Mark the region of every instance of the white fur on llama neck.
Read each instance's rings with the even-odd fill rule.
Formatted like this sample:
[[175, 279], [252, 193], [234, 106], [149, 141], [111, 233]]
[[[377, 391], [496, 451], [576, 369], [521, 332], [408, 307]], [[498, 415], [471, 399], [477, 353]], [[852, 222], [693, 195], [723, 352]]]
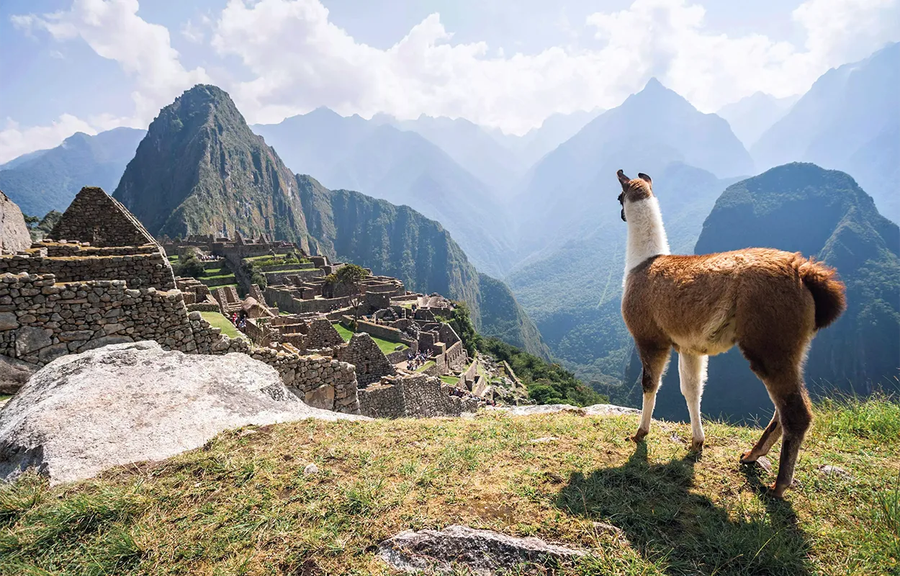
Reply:
[[634, 202], [626, 202], [624, 208], [628, 227], [625, 275], [626, 280], [630, 271], [650, 257], [670, 254], [670, 250], [662, 219], [660, 208], [656, 196]]

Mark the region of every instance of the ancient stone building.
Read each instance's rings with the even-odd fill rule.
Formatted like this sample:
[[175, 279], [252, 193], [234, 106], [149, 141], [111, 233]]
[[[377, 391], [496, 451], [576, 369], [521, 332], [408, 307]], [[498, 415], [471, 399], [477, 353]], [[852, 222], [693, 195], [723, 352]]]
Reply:
[[340, 360], [354, 365], [356, 373], [358, 385], [363, 388], [375, 382], [380, 381], [382, 377], [396, 374], [396, 370], [369, 334], [365, 333], [355, 333], [349, 343], [345, 346], [340, 347], [335, 350], [335, 357]]
[[311, 350], [330, 348], [340, 345], [344, 343], [343, 339], [334, 327], [331, 322], [323, 318], [318, 318], [309, 322], [305, 345], [307, 349], [313, 349]]
[[88, 243], [96, 247], [157, 245], [155, 240], [137, 219], [119, 202], [97, 187], [84, 187], [76, 196], [48, 237], [55, 240], [67, 240]]
[[359, 399], [360, 413], [367, 416], [381, 418], [459, 416], [464, 412], [475, 412], [481, 404], [478, 399], [468, 396], [460, 397], [450, 395], [450, 386], [443, 384], [439, 378], [425, 375], [415, 375], [402, 377], [386, 378], [379, 383], [359, 390]]

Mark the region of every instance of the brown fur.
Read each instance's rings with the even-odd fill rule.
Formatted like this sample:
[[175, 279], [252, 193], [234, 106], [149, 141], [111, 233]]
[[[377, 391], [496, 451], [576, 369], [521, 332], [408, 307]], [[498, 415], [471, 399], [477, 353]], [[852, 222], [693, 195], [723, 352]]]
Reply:
[[[643, 366], [642, 385], [646, 394], [656, 393], [672, 347], [681, 354], [701, 356], [717, 355], [737, 344], [753, 371], [764, 383], [775, 405], [776, 414], [753, 449], [742, 456], [742, 462], [754, 461], [768, 452], [780, 435], [784, 435], [779, 471], [773, 490], [778, 497], [791, 484], [798, 451], [812, 416], [802, 377], [802, 368], [809, 344], [818, 329], [829, 326], [845, 309], [844, 285], [838, 280], [834, 270], [799, 254], [770, 249], [754, 248], [730, 252], [693, 256], [660, 255], [649, 258], [628, 273], [622, 303], [623, 318], [635, 341]], [[624, 181], [620, 170], [625, 203], [650, 191], [650, 177]], [[639, 429], [636, 439], [646, 436], [648, 430]]]

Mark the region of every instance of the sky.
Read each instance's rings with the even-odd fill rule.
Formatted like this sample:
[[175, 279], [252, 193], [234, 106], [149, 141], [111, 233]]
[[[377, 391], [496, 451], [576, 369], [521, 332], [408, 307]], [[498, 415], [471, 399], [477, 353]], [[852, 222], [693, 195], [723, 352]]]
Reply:
[[386, 113], [405, 120], [421, 115], [459, 117], [510, 133], [523, 134], [552, 114], [615, 107], [654, 76], [706, 113], [761, 91], [780, 98], [803, 93], [828, 69], [864, 58], [887, 43], [900, 40], [900, 0], [593, 0], [191, 0], [1, 0], [0, 13], [0, 164], [29, 151], [53, 147], [78, 130], [90, 134], [120, 126], [146, 128], [161, 108], [196, 83], [213, 83], [228, 91], [249, 123], [273, 123], [324, 105], [344, 115]]

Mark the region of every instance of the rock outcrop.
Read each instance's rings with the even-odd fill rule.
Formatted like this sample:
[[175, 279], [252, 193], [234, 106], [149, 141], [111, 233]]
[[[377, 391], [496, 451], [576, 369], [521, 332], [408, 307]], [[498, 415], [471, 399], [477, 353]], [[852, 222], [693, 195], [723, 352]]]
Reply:
[[22, 213], [18, 206], [13, 202], [4, 194], [0, 191], [0, 252], [14, 252], [28, 249], [31, 245], [31, 238]]
[[467, 574], [490, 575], [498, 571], [518, 573], [521, 568], [527, 573], [553, 573], [552, 568], [569, 563], [586, 555], [586, 551], [548, 543], [538, 538], [518, 538], [487, 530], [479, 530], [457, 525], [440, 530], [405, 531], [380, 544], [378, 550], [380, 558], [393, 568], [407, 573], [452, 574], [463, 573], [457, 570], [464, 567]]
[[311, 418], [331, 420], [360, 418], [308, 407], [288, 391], [273, 368], [244, 354], [210, 356], [164, 351], [157, 342], [146, 341], [109, 346], [59, 358], [35, 373], [25, 386], [0, 411], [0, 477], [11, 481], [29, 467], [34, 467], [54, 484], [92, 477], [108, 467], [142, 461], [161, 460], [198, 447], [222, 431], [252, 424], [260, 425]]

